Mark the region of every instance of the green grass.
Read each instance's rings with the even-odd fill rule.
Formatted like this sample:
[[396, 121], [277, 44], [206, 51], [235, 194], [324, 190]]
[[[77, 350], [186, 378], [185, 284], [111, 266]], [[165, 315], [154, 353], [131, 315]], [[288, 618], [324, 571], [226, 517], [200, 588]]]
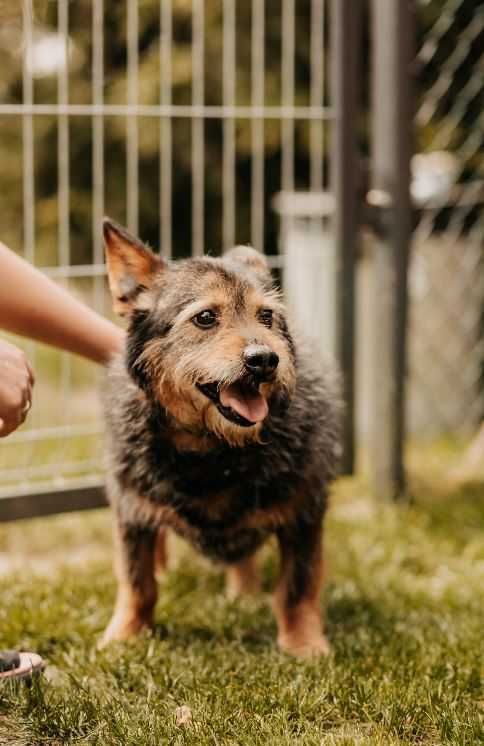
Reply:
[[[154, 634], [98, 653], [95, 643], [109, 617], [115, 590], [111, 569], [109, 514], [105, 511], [0, 526], [0, 567], [10, 561], [16, 572], [0, 576], [0, 646], [18, 646], [39, 651], [49, 662], [45, 675], [30, 687], [11, 683], [0, 688], [0, 744], [88, 744], [111, 745], [178, 744], [317, 745], [484, 744], [482, 674], [484, 614], [484, 484], [476, 484], [453, 490], [438, 476], [437, 460], [421, 449], [410, 455], [416, 474], [411, 506], [377, 505], [363, 481], [344, 480], [336, 488], [325, 534], [328, 580], [323, 600], [333, 653], [329, 659], [303, 663], [289, 658], [275, 650], [275, 625], [264, 598], [233, 603], [224, 598], [222, 576], [175, 539], [171, 543], [174, 565], [162, 581]], [[273, 581], [277, 565], [273, 546], [260, 557], [267, 590]], [[176, 725], [176, 709], [184, 704], [193, 715], [189, 725]]]

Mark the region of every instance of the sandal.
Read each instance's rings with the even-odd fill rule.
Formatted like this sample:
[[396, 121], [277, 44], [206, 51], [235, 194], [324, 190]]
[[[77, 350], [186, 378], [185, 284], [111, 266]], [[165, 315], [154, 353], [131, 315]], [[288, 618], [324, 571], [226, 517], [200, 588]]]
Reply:
[[2, 650], [0, 653], [0, 682], [7, 679], [12, 679], [29, 678], [33, 674], [42, 670], [44, 663], [41, 657], [37, 653], [24, 652], [20, 652], [8, 650]]

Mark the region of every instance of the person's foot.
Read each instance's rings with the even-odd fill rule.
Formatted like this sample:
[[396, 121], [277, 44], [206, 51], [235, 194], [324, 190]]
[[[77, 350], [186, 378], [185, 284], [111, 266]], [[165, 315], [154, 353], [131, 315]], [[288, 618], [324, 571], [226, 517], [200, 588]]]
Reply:
[[30, 677], [32, 674], [41, 670], [44, 664], [42, 659], [37, 653], [24, 652], [20, 652], [9, 650], [0, 650], [0, 681], [7, 679]]

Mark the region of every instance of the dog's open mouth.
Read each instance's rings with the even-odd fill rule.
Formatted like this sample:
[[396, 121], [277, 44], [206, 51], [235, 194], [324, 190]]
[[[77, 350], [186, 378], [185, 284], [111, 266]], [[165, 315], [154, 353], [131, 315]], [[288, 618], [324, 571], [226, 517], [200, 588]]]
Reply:
[[229, 421], [243, 427], [250, 427], [264, 420], [268, 413], [268, 405], [266, 400], [259, 390], [258, 384], [250, 378], [244, 378], [227, 386], [222, 386], [216, 382], [196, 384], [200, 391], [215, 404], [220, 413]]

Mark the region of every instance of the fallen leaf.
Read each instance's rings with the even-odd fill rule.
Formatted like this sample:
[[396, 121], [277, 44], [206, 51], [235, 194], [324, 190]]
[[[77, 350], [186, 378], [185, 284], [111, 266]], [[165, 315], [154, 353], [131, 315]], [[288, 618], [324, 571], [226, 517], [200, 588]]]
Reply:
[[192, 720], [192, 712], [190, 708], [185, 705], [176, 708], [175, 713], [176, 724], [179, 726], [186, 726], [190, 724]]

